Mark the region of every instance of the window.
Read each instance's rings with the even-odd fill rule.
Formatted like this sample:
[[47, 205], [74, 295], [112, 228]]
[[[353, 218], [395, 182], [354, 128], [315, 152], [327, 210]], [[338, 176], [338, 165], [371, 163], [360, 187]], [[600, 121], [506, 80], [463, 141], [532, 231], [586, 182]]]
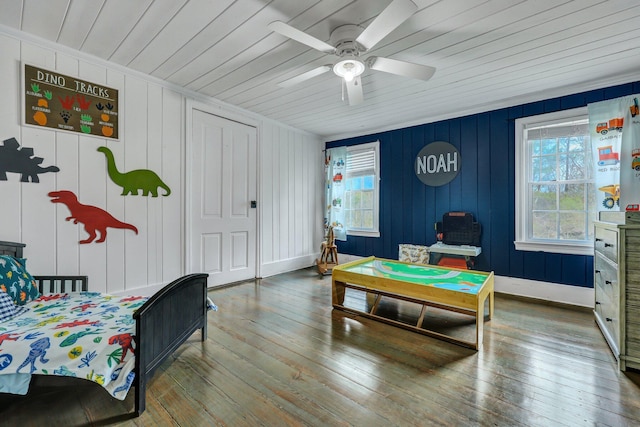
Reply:
[[378, 217], [379, 199], [379, 141], [347, 147], [347, 157], [344, 196], [344, 219], [348, 235], [379, 237]]
[[516, 120], [516, 237], [515, 246], [517, 250], [539, 251], [574, 254], [593, 254], [593, 222], [596, 217], [596, 206], [593, 175], [592, 151], [589, 134], [587, 108], [581, 108]]

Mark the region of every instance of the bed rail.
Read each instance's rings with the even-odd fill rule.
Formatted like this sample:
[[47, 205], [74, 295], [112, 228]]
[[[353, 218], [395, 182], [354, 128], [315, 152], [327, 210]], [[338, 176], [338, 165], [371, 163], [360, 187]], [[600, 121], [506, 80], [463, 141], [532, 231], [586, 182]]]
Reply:
[[[88, 291], [88, 277], [80, 275], [40, 275], [34, 277], [37, 283], [39, 291], [43, 294]], [[23, 250], [27, 244], [16, 242], [0, 241], [0, 255], [9, 255], [18, 258], [23, 258]]]
[[0, 241], [0, 255], [9, 255], [18, 258], [23, 258], [23, 248], [27, 245], [22, 243], [4, 241]]
[[72, 292], [84, 292], [88, 291], [88, 276], [76, 275], [48, 275], [44, 276], [40, 275], [34, 277], [38, 285], [38, 288], [41, 294], [63, 293]]

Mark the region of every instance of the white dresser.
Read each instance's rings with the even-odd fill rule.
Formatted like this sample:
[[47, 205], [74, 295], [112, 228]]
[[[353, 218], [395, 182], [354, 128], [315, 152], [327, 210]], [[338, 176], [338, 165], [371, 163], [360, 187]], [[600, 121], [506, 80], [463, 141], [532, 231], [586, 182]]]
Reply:
[[595, 224], [594, 265], [595, 302], [594, 309], [595, 319], [618, 362], [619, 368], [624, 371], [628, 368], [640, 369], [640, 212], [602, 212], [600, 218]]

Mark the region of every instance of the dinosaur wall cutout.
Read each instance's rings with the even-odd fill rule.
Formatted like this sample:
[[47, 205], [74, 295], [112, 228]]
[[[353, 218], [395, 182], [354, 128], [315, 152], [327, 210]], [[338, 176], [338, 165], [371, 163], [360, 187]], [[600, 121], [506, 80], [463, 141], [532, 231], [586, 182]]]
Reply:
[[38, 183], [39, 179], [38, 175], [43, 173], [52, 172], [58, 172], [60, 169], [56, 166], [41, 167], [40, 165], [45, 158], [39, 157], [33, 157], [34, 152], [33, 148], [21, 147], [16, 138], [10, 138], [3, 141], [3, 145], [0, 148], [0, 180], [7, 181], [7, 172], [20, 173], [21, 177], [20, 181]]
[[[99, 243], [104, 242], [107, 236], [107, 228], [129, 229], [138, 234], [138, 230], [135, 226], [119, 221], [103, 209], [93, 206], [81, 204], [73, 192], [65, 190], [48, 192], [48, 196], [52, 198], [51, 203], [64, 203], [72, 214], [64, 220], [68, 221], [73, 220], [74, 224], [80, 223], [84, 224], [84, 229], [90, 235], [87, 239], [78, 241], [82, 244], [94, 242]], [[98, 232], [101, 236], [95, 241]]]
[[139, 195], [138, 191], [141, 190], [143, 196], [148, 196], [150, 193], [152, 197], [158, 197], [158, 187], [163, 189], [167, 192], [162, 196], [169, 196], [171, 192], [170, 188], [164, 183], [156, 173], [150, 170], [142, 169], [134, 170], [127, 172], [119, 172], [116, 166], [113, 154], [109, 148], [102, 146], [96, 150], [105, 154], [107, 164], [107, 168], [109, 176], [113, 182], [123, 188], [121, 195]]

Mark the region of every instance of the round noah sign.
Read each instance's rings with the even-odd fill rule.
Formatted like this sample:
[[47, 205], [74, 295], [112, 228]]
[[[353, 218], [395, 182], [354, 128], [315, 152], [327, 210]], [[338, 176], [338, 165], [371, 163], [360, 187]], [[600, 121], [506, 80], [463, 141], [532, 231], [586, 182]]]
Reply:
[[442, 141], [437, 141], [429, 144], [422, 148], [415, 159], [415, 175], [425, 184], [431, 186], [441, 186], [450, 182], [456, 177], [460, 169], [461, 160], [459, 152], [452, 144]]

